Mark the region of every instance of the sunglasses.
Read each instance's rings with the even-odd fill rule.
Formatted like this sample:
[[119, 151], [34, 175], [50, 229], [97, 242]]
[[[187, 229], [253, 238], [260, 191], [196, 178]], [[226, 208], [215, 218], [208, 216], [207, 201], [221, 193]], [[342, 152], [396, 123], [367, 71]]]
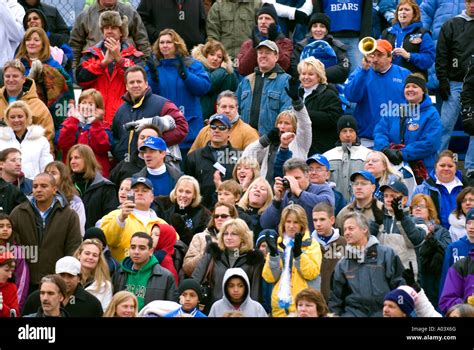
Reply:
[[221, 218], [225, 219], [231, 216], [232, 215], [226, 214], [214, 214], [213, 217], [215, 219]]
[[224, 125], [219, 125], [211, 124], [210, 127], [212, 130], [220, 129], [219, 130], [223, 131], [229, 129]]

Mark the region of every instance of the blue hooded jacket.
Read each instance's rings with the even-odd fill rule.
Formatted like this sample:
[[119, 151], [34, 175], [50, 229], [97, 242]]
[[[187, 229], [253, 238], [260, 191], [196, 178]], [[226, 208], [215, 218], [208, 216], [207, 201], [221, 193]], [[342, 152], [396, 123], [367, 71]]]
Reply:
[[434, 171], [430, 172], [428, 179], [424, 180], [422, 184], [418, 185], [414, 191], [413, 196], [419, 193], [428, 195], [432, 198], [438, 213], [439, 218], [442, 226], [449, 229], [450, 225], [448, 220], [450, 214], [456, 207], [456, 199], [458, 195], [462, 190], [464, 186], [462, 182], [462, 173], [458, 170], [455, 176], [461, 183], [461, 184], [457, 186], [449, 193], [445, 186], [440, 184], [436, 184], [437, 178]]
[[[435, 61], [436, 47], [429, 32], [425, 32], [422, 37], [422, 40], [419, 47], [419, 52], [410, 52], [410, 62], [421, 70], [426, 70], [433, 65]], [[418, 28], [422, 28], [423, 26], [422, 22], [415, 22], [403, 28], [402, 28], [398, 22], [388, 29], [388, 32], [392, 34], [396, 37], [394, 48], [398, 48], [403, 47], [403, 42], [408, 34], [409, 35]], [[393, 57], [393, 63], [401, 66], [405, 60], [399, 55]]]
[[164, 97], [172, 101], [183, 113], [189, 125], [189, 132], [184, 141], [180, 144], [180, 148], [185, 149], [190, 149], [199, 131], [204, 127], [200, 97], [205, 95], [211, 89], [211, 82], [209, 76], [201, 62], [189, 57], [185, 57], [184, 61], [188, 75], [186, 79], [181, 79], [178, 73], [179, 62], [179, 58], [163, 59], [159, 60], [156, 69], [158, 73], [158, 82], [151, 69], [148, 72], [148, 80], [153, 93]]
[[[429, 96], [425, 95], [423, 100], [419, 106], [419, 111], [415, 110], [416, 114], [412, 117], [409, 116], [405, 117], [404, 127], [404, 144], [407, 146], [401, 150], [404, 161], [423, 160], [429, 172], [433, 170], [437, 155], [438, 143], [441, 137], [441, 121], [437, 110], [433, 105]], [[384, 116], [376, 126], [374, 132], [374, 149], [380, 151], [390, 146], [391, 143], [399, 144], [402, 143], [400, 133], [400, 122], [401, 118], [397, 116]]]
[[363, 138], [374, 139], [374, 130], [385, 108], [390, 110], [393, 105], [405, 102], [404, 93], [404, 83], [406, 78], [411, 72], [406, 69], [393, 64], [384, 74], [376, 72], [373, 68], [366, 70], [358, 67], [351, 75], [348, 82], [345, 87], [345, 96], [351, 102], [357, 103], [354, 114], [357, 121], [358, 129], [358, 137]]

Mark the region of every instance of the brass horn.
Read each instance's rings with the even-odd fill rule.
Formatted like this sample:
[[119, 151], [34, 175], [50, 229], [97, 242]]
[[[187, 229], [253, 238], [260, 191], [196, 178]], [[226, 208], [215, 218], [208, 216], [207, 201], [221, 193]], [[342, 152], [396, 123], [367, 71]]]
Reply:
[[360, 40], [358, 47], [359, 51], [365, 56], [366, 56], [374, 52], [377, 48], [377, 44], [376, 40], [372, 37], [364, 37], [364, 38]]

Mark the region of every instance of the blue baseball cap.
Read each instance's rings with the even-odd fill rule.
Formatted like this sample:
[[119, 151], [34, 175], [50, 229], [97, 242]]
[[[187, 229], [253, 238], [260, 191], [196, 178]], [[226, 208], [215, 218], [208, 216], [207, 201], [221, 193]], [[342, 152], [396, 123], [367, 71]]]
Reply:
[[156, 150], [165, 151], [167, 150], [167, 146], [165, 141], [161, 138], [156, 136], [151, 136], [147, 138], [142, 146], [140, 146], [139, 151], [144, 151], [145, 148], [148, 148]]
[[215, 121], [219, 121], [229, 129], [231, 128], [232, 124], [230, 120], [226, 115], [222, 114], [216, 114], [212, 116], [211, 117], [209, 120], [209, 124], [211, 124]]
[[375, 177], [368, 171], [364, 170], [362, 171], [354, 172], [350, 177], [350, 181], [352, 182], [354, 181], [356, 176], [362, 176], [373, 184], [376, 184], [376, 180]]
[[132, 177], [131, 183], [131, 187], [129, 188], [132, 188], [138, 184], [142, 184], [144, 185], [153, 191], [153, 184], [150, 179], [142, 176], [140, 177]]
[[407, 187], [403, 182], [395, 180], [388, 184], [384, 185], [380, 187], [380, 192], [384, 192], [387, 188], [389, 188], [396, 192], [403, 194], [403, 196], [408, 196], [409, 194], [408, 188]]
[[466, 223], [470, 220], [474, 220], [474, 208], [473, 208], [469, 209], [469, 210], [466, 215]]
[[314, 161], [327, 168], [327, 170], [330, 170], [330, 164], [327, 158], [324, 156], [320, 154], [314, 154], [306, 160], [307, 165], [310, 165], [311, 162]]

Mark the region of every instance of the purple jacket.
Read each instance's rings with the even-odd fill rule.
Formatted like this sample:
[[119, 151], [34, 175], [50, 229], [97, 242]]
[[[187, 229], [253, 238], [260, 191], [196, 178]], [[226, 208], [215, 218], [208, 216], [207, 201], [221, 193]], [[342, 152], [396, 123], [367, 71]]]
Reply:
[[454, 305], [459, 304], [466, 303], [469, 296], [474, 296], [474, 249], [472, 249], [467, 257], [460, 260], [450, 267], [445, 281], [444, 288], [440, 297], [439, 306], [442, 311], [445, 312]]

